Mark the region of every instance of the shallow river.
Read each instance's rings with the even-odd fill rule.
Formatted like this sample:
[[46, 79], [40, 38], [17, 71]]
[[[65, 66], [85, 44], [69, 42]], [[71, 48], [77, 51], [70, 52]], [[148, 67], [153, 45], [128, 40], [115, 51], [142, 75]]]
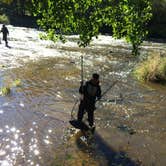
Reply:
[[[166, 87], [153, 84], [143, 84], [134, 79], [131, 73], [138, 59], [131, 56], [131, 47], [122, 40], [115, 40], [108, 36], [99, 36], [99, 39], [95, 39], [89, 47], [85, 48], [79, 48], [76, 43], [79, 37], [75, 36], [68, 36], [68, 41], [64, 44], [60, 42], [55, 44], [49, 41], [41, 41], [38, 37], [39, 31], [32, 29], [9, 26], [10, 35], [9, 38], [9, 48], [5, 47], [3, 41], [0, 45], [0, 87], [10, 87], [11, 91], [7, 96], [0, 95], [0, 166], [28, 166], [33, 165], [37, 166], [80, 165], [85, 165], [89, 166], [94, 165], [107, 166], [124, 165], [166, 166], [166, 160]], [[105, 95], [102, 101], [97, 103], [97, 108], [95, 114], [96, 129], [95, 138], [95, 145], [92, 149], [86, 148], [75, 140], [69, 139], [72, 131], [69, 123], [71, 111], [75, 102], [78, 98], [78, 89], [80, 82], [81, 55], [84, 57], [84, 79], [88, 80], [93, 72], [98, 72], [101, 76], [101, 85], [103, 93], [116, 79], [118, 83]], [[141, 58], [148, 54], [163, 54], [165, 57], [166, 44], [162, 43], [145, 42], [141, 48]], [[20, 80], [20, 85], [15, 87], [14, 83], [16, 80]], [[74, 110], [76, 112], [77, 104]]]

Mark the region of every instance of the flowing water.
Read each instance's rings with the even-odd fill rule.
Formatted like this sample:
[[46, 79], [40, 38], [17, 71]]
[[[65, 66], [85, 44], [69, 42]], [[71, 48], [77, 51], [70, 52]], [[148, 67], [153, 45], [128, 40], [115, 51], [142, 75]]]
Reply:
[[[28, 166], [33, 165], [37, 166], [66, 165], [102, 165], [100, 166], [127, 165], [166, 166], [166, 115], [165, 111], [166, 105], [166, 87], [153, 84], [146, 84], [140, 83], [132, 77], [131, 71], [139, 59], [131, 56], [131, 46], [126, 43], [122, 40], [115, 40], [109, 36], [99, 36], [99, 39], [95, 39], [89, 47], [85, 48], [79, 48], [76, 43], [78, 40], [78, 36], [68, 36], [68, 41], [64, 44], [60, 42], [55, 44], [49, 41], [41, 41], [38, 37], [39, 31], [32, 29], [8, 26], [10, 32], [9, 41], [9, 48], [5, 47], [3, 41], [0, 45], [0, 83], [1, 87], [10, 87], [11, 91], [9, 95], [3, 96], [1, 93], [0, 100], [0, 166]], [[95, 114], [96, 129], [95, 138], [95, 147], [91, 150], [81, 147], [77, 141], [66, 139], [71, 133], [71, 127], [68, 122], [74, 103], [78, 98], [78, 89], [80, 82], [81, 55], [84, 57], [84, 79], [88, 80], [93, 72], [98, 72], [101, 76], [101, 85], [103, 93], [116, 79], [118, 83], [105, 95], [102, 101], [97, 103], [97, 108]], [[165, 57], [166, 44], [162, 43], [145, 42], [141, 48], [141, 59], [147, 54], [163, 54]], [[22, 80], [18, 87], [14, 84], [16, 80]]]

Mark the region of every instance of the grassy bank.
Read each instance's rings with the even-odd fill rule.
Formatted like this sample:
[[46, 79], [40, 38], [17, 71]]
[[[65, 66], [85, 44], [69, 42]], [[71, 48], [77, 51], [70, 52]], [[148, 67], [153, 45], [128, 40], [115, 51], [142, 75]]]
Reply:
[[166, 57], [162, 56], [158, 54], [154, 55], [152, 55], [147, 58], [148, 59], [144, 61], [139, 63], [137, 67], [135, 69], [133, 73], [136, 78], [141, 81], [147, 81], [161, 83], [166, 83]]

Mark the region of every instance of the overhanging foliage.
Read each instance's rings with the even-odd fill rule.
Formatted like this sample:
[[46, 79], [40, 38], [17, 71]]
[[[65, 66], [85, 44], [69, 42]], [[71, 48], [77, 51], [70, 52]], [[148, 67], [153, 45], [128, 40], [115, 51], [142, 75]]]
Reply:
[[113, 36], [116, 38], [125, 38], [128, 42], [132, 44], [133, 48], [133, 54], [136, 55], [138, 54], [138, 46], [142, 43], [144, 39], [147, 34], [146, 25], [152, 16], [151, 11], [151, 3], [147, 0], [85, 0], [52, 0], [42, 0], [44, 1], [36, 0], [32, 0], [35, 8], [35, 15], [39, 16], [38, 24], [47, 32], [50, 39], [57, 39], [57, 35], [58, 33], [63, 40], [62, 35], [65, 34], [77, 33], [80, 37], [79, 45], [84, 47], [88, 45], [92, 39], [92, 37], [97, 37], [99, 34], [99, 30], [103, 25], [107, 25], [112, 26], [113, 30]]

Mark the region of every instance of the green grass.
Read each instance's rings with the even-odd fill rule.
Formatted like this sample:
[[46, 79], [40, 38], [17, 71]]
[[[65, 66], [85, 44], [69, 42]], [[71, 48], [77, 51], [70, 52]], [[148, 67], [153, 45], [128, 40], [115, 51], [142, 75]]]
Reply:
[[135, 69], [133, 73], [136, 77], [138, 80], [145, 81], [155, 82], [162, 83], [166, 83], [166, 57], [162, 57], [159, 55], [151, 55], [153, 56], [149, 56], [148, 59], [140, 63]]

